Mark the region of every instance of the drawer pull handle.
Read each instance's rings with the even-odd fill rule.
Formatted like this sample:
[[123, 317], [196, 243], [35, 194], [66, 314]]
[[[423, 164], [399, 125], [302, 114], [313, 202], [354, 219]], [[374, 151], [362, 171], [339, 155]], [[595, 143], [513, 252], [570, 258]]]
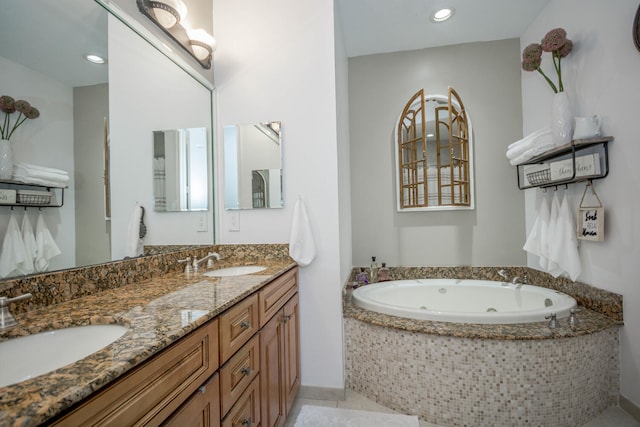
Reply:
[[250, 427], [252, 422], [251, 418], [246, 418], [242, 420], [241, 423], [244, 426], [246, 426]]
[[287, 323], [292, 317], [292, 315], [284, 315], [282, 319], [282, 323]]
[[249, 367], [242, 367], [240, 371], [243, 375], [248, 376], [251, 374], [251, 368]]
[[251, 325], [249, 321], [243, 321], [238, 325], [243, 329], [250, 329]]

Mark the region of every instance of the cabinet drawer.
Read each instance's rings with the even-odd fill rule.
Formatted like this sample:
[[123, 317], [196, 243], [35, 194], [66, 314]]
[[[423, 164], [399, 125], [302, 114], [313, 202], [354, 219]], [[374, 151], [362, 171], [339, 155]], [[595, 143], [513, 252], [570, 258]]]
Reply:
[[251, 381], [258, 375], [260, 366], [259, 351], [259, 335], [256, 335], [232, 357], [229, 360], [220, 370], [221, 384], [221, 412], [223, 416], [228, 412]]
[[258, 297], [254, 294], [233, 306], [219, 317], [220, 353], [220, 360], [223, 364], [252, 337], [259, 328], [258, 321]]
[[222, 420], [222, 427], [258, 427], [260, 424], [260, 402], [259, 377], [256, 377], [242, 394], [227, 416]]
[[270, 284], [259, 291], [259, 300], [260, 308], [259, 312], [260, 318], [260, 327], [263, 327], [276, 312], [281, 309], [284, 305], [297, 291], [297, 269], [293, 269], [282, 276], [276, 279]]
[[202, 427], [220, 427], [219, 392], [219, 375], [214, 375], [206, 384], [202, 386], [168, 419], [162, 424], [163, 426], [176, 427], [201, 426]]
[[96, 426], [127, 426], [156, 425], [168, 417], [218, 369], [218, 320], [213, 320], [166, 349], [92, 397], [57, 421], [54, 425], [65, 426], [91, 425]]

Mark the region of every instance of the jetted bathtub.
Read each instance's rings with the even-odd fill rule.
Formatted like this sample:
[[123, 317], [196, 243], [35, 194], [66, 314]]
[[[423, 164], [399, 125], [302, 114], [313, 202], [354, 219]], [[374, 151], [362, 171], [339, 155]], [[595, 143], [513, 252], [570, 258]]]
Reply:
[[572, 308], [576, 307], [576, 300], [568, 295], [554, 290], [531, 285], [517, 285], [496, 281], [461, 279], [417, 279], [415, 280], [401, 280], [382, 282], [360, 287], [353, 292], [353, 301], [357, 306], [380, 313], [408, 318], [437, 321], [463, 323], [501, 324], [524, 323], [544, 321], [546, 316], [555, 313], [558, 319], [568, 317]]

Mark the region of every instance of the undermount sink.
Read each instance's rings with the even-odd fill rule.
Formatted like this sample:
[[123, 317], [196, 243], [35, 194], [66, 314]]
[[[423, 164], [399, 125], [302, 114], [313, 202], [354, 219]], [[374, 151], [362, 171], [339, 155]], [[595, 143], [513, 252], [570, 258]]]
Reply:
[[224, 277], [237, 276], [251, 274], [259, 272], [264, 270], [268, 267], [253, 265], [246, 266], [239, 266], [225, 268], [209, 271], [202, 274], [209, 277]]
[[0, 387], [18, 383], [52, 371], [77, 361], [105, 347], [120, 338], [128, 329], [124, 326], [113, 324], [109, 325], [91, 325], [59, 329], [8, 340], [0, 343], [0, 362], [2, 366], [0, 373]]

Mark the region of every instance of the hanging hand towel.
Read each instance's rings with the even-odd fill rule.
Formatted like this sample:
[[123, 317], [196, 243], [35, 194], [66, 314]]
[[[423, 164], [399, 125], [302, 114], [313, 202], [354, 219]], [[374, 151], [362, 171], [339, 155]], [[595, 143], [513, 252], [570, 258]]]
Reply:
[[[546, 199], [543, 195], [536, 217], [534, 224], [526, 241], [523, 249], [531, 254], [539, 257], [541, 265], [543, 262], [543, 258], [545, 265], [547, 260], [546, 247], [543, 247], [543, 233], [546, 233], [546, 229], [543, 230], [543, 226], [547, 228], [548, 224], [549, 208]], [[546, 234], [544, 237], [544, 242], [546, 245]]]
[[33, 228], [30, 221], [26, 210], [25, 210], [22, 222], [22, 239], [24, 243], [25, 253], [25, 260], [21, 269], [22, 274], [30, 274], [35, 272], [34, 262], [37, 256], [37, 245]]
[[[558, 220], [555, 229], [554, 244], [550, 252], [550, 257], [556, 261], [562, 272], [566, 272], [574, 282], [581, 272], [581, 264], [578, 249], [578, 244], [575, 231], [575, 226], [573, 216], [568, 201], [567, 195], [565, 191], [559, 211]], [[560, 274], [554, 275], [557, 278]]]
[[294, 209], [289, 248], [289, 254], [293, 260], [297, 262], [299, 266], [303, 267], [308, 265], [312, 262], [316, 255], [316, 249], [311, 227], [305, 206], [301, 197], [299, 197], [294, 205]]
[[142, 239], [140, 233], [141, 229], [140, 229], [143, 212], [142, 206], [137, 205], [134, 209], [132, 213], [128, 227], [128, 234], [126, 244], [125, 256], [130, 257], [137, 257], [143, 254]]
[[550, 214], [550, 209], [546, 194], [543, 194], [540, 209], [540, 226], [539, 230], [540, 234], [539, 240], [540, 248], [539, 264], [543, 271], [547, 271], [549, 262], [549, 236]]
[[52, 236], [44, 220], [42, 212], [40, 212], [37, 220], [35, 233], [37, 249], [37, 254], [35, 262], [35, 270], [39, 272], [45, 272], [49, 267], [51, 259], [61, 254], [60, 250]]
[[552, 201], [547, 235], [548, 237], [548, 246], [547, 250], [548, 256], [548, 262], [546, 271], [555, 277], [557, 277], [562, 273], [562, 269], [559, 266], [557, 260], [550, 254], [555, 253], [555, 246], [559, 244], [559, 239], [556, 231], [558, 223], [560, 207], [560, 203], [558, 198], [557, 191], [554, 191], [554, 195]]
[[13, 272], [21, 268], [25, 260], [25, 250], [23, 241], [20, 232], [17, 221], [13, 212], [12, 211], [4, 238], [2, 248], [2, 252], [0, 255], [0, 277], [7, 277]]

